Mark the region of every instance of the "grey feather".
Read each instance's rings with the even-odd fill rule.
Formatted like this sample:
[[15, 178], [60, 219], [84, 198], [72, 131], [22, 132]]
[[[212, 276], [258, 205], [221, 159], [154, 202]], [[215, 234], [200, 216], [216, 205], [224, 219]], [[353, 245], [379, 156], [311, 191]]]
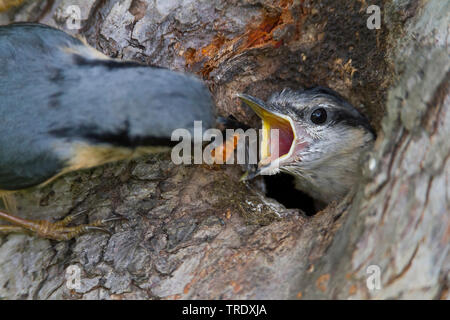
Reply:
[[195, 77], [161, 68], [144, 66], [137, 63], [98, 59], [81, 41], [53, 28], [36, 24], [15, 24], [0, 27], [0, 189], [17, 189], [35, 185], [44, 181], [61, 171], [73, 155], [72, 145], [77, 141], [89, 144], [102, 144], [133, 148], [170, 142], [172, 131], [178, 128], [185, 128], [193, 132], [193, 121], [202, 121], [204, 130], [214, 124], [214, 116], [210, 93], [201, 81]]
[[[296, 91], [287, 89], [272, 95], [266, 103], [252, 97], [251, 100], [262, 106], [267, 110], [276, 114], [281, 114], [289, 117], [293, 126], [292, 130], [295, 134], [289, 154], [285, 154], [281, 162], [264, 163], [260, 172], [267, 174], [274, 174], [280, 171], [295, 176], [296, 188], [325, 203], [342, 198], [352, 188], [358, 183], [361, 175], [359, 165], [360, 157], [364, 152], [372, 147], [376, 135], [367, 118], [336, 92], [328, 88], [319, 87]], [[312, 115], [318, 110], [325, 115], [320, 122], [313, 121]], [[274, 167], [272, 163], [282, 164]]]

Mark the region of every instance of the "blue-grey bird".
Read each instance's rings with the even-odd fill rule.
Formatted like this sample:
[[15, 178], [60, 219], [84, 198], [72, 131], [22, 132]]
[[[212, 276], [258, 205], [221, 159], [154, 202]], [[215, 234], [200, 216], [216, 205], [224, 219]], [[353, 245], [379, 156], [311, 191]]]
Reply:
[[[194, 121], [202, 121], [202, 127], [206, 129], [212, 127], [215, 119], [210, 93], [203, 83], [194, 76], [156, 67], [152, 67], [133, 62], [121, 61], [107, 57], [80, 40], [49, 26], [25, 23], [0, 26], [0, 190], [7, 191], [19, 190], [43, 184], [67, 172], [97, 166], [104, 163], [132, 157], [143, 153], [160, 151], [170, 145], [172, 130], [183, 128], [193, 131]], [[1, 212], [0, 217], [11, 222], [16, 226], [2, 226], [0, 230], [13, 231], [22, 228], [27, 228], [45, 237], [57, 239], [66, 239], [86, 230], [53, 225], [46, 222], [35, 223]]]
[[[245, 94], [238, 94], [239, 98], [253, 109], [262, 120], [262, 137], [260, 151], [261, 160], [256, 171], [249, 173], [246, 178], [250, 179], [257, 175], [269, 175], [283, 172], [295, 176], [295, 187], [323, 203], [341, 199], [358, 182], [360, 175], [359, 160], [362, 153], [372, 147], [375, 137], [375, 133], [366, 117], [362, 114], [341, 96], [329, 88], [320, 87], [310, 89], [295, 91], [287, 89], [272, 95], [266, 103], [258, 99]], [[270, 133], [272, 129], [278, 129], [278, 139], [270, 139]]]

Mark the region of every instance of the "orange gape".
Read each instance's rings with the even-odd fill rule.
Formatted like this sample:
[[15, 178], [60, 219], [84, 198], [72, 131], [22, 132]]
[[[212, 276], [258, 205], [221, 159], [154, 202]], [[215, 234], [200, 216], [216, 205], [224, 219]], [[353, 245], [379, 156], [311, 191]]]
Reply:
[[238, 144], [238, 141], [240, 137], [239, 134], [235, 133], [231, 138], [227, 140], [221, 145], [211, 151], [211, 155], [213, 159], [215, 164], [217, 164], [221, 159], [221, 163], [226, 163], [226, 162], [231, 156], [236, 148]]

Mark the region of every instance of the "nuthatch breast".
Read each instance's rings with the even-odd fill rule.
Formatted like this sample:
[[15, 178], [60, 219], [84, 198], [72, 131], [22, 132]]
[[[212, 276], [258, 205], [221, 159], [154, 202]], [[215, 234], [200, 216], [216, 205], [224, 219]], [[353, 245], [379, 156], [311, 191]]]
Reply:
[[[248, 179], [260, 174], [275, 174], [281, 171], [289, 174], [295, 177], [296, 188], [308, 194], [315, 199], [325, 203], [340, 199], [348, 193], [352, 186], [356, 184], [360, 176], [359, 161], [362, 152], [370, 148], [375, 138], [375, 133], [367, 119], [348, 102], [338, 94], [330, 89], [322, 87], [318, 87], [301, 91], [284, 90], [271, 96], [267, 103], [245, 94], [238, 95], [240, 99], [250, 106], [262, 120], [263, 134], [261, 144], [261, 160], [256, 171], [248, 175]], [[271, 129], [279, 129], [278, 140], [271, 141], [269, 133]], [[274, 156], [276, 154], [274, 146], [278, 148], [278, 157]]]
[[[158, 151], [171, 144], [170, 138], [173, 130], [183, 128], [193, 131], [194, 121], [203, 121], [203, 128], [211, 128], [214, 123], [213, 109], [209, 91], [202, 82], [193, 76], [172, 71], [162, 68], [146, 66], [138, 63], [115, 60], [107, 57], [81, 41], [59, 30], [43, 25], [26, 23], [0, 26], [0, 118], [2, 122], [0, 128], [0, 190], [18, 190], [42, 184], [66, 172], [92, 167], [108, 162], [127, 158], [144, 153]], [[3, 218], [20, 225], [6, 214], [2, 214]]]

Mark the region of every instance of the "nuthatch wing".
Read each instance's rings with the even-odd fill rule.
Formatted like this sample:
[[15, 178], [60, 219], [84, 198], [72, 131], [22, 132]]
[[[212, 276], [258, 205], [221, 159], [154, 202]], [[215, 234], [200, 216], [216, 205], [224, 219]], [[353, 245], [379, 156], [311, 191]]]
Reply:
[[[2, 122], [0, 128], [0, 190], [18, 190], [42, 184], [66, 172], [92, 167], [108, 162], [132, 157], [143, 153], [159, 151], [170, 144], [172, 130], [183, 128], [193, 131], [194, 121], [202, 121], [203, 128], [211, 128], [214, 123], [213, 107], [209, 91], [200, 80], [192, 76], [156, 67], [150, 67], [134, 62], [121, 61], [109, 58], [81, 41], [59, 30], [43, 25], [26, 23], [0, 26], [0, 118]], [[51, 228], [44, 232], [42, 225], [34, 226], [30, 222], [1, 212], [0, 217], [21, 227], [29, 229], [49, 238], [63, 239], [70, 238], [75, 230]], [[5, 226], [2, 230], [16, 230]]]
[[[315, 199], [325, 203], [341, 199], [358, 180], [360, 175], [359, 168], [359, 160], [361, 153], [371, 147], [375, 138], [375, 134], [366, 117], [359, 112], [348, 102], [338, 94], [330, 89], [322, 87], [317, 87], [301, 91], [284, 90], [270, 97], [267, 103], [245, 94], [237, 95], [241, 100], [251, 107], [262, 120], [262, 139], [260, 148], [261, 160], [256, 171], [248, 175], [248, 179], [260, 174], [275, 174], [281, 171], [289, 174], [295, 177], [296, 188], [308, 194]], [[278, 129], [278, 140], [270, 141], [270, 129]], [[278, 147], [278, 153], [274, 151], [274, 147]]]

